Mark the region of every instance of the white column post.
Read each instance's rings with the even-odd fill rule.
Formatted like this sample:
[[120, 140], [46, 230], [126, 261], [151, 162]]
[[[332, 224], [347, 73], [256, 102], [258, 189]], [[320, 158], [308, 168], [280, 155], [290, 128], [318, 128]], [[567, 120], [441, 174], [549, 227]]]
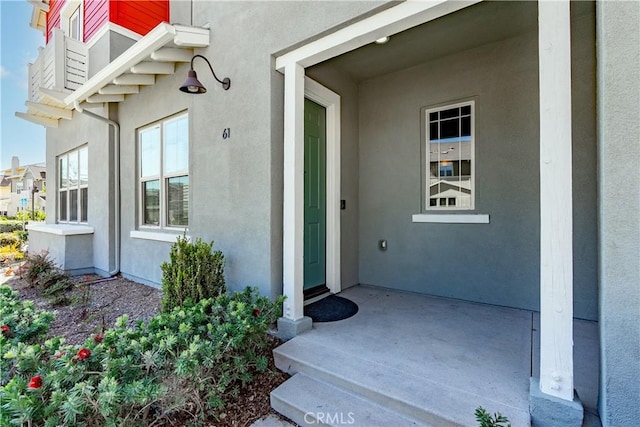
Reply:
[[303, 318], [303, 237], [304, 215], [304, 81], [304, 68], [293, 61], [285, 66], [284, 109], [284, 171], [283, 224], [283, 293], [286, 297], [283, 309], [283, 318], [295, 321]]
[[538, 2], [539, 8], [540, 162], [541, 258], [540, 353], [540, 389], [543, 393], [571, 401], [574, 397], [573, 372], [573, 289], [572, 218], [572, 191], [571, 76], [570, 25], [570, 9], [569, 0], [542, 0]]
[[53, 52], [52, 57], [48, 58], [45, 57], [45, 61], [43, 61], [43, 67], [47, 66], [47, 59], [52, 61], [53, 69], [53, 87], [51, 88], [60, 91], [64, 91], [66, 84], [66, 61], [65, 40], [65, 36], [62, 30], [58, 28], [54, 28], [52, 31]]

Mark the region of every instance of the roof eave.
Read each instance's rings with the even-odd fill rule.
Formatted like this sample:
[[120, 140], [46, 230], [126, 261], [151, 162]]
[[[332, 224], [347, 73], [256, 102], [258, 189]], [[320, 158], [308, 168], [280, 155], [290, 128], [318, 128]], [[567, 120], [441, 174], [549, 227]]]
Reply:
[[[40, 88], [40, 92], [47, 102], [36, 103], [27, 101], [28, 112], [17, 112], [16, 116], [34, 123], [49, 127], [58, 127], [59, 119], [72, 119], [72, 110], [85, 103], [122, 102], [126, 96], [139, 92], [131, 85], [151, 85], [155, 83], [155, 74], [173, 74], [176, 62], [188, 62], [193, 54], [192, 48], [208, 47], [209, 43], [209, 29], [170, 24], [162, 22], [109, 64], [70, 94], [50, 89]], [[186, 48], [188, 55], [170, 51]], [[168, 45], [174, 47], [170, 49], [164, 47]], [[163, 48], [163, 53], [157, 52]]]

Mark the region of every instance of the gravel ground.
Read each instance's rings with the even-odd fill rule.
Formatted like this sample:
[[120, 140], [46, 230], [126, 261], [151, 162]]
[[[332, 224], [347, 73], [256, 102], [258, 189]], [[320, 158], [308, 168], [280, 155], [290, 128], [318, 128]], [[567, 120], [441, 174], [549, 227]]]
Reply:
[[94, 275], [87, 275], [74, 278], [76, 285], [75, 289], [68, 293], [69, 304], [52, 308], [47, 300], [39, 297], [35, 288], [29, 287], [28, 282], [17, 277], [7, 283], [14, 289], [18, 291], [21, 298], [34, 301], [39, 308], [56, 311], [56, 318], [50, 330], [52, 336], [65, 336], [69, 344], [81, 344], [94, 333], [98, 333], [113, 326], [117, 318], [128, 313], [130, 325], [140, 319], [146, 321], [158, 313], [163, 293], [160, 290], [119, 277], [104, 279]]

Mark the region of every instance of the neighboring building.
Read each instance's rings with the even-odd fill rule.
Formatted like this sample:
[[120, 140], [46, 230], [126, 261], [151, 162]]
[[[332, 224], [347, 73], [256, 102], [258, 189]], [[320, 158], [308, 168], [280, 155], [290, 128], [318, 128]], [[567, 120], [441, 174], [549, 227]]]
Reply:
[[0, 214], [8, 216], [14, 216], [21, 211], [31, 211], [32, 207], [36, 211], [46, 211], [46, 164], [19, 165], [19, 157], [12, 156], [12, 167], [2, 171], [2, 192], [0, 196]]
[[11, 180], [3, 174], [0, 178], [0, 216], [7, 216], [9, 210], [9, 206], [11, 199]]
[[[30, 249], [47, 248], [59, 263], [74, 273], [118, 274], [158, 287], [171, 242], [186, 230], [190, 236], [213, 240], [225, 254], [227, 282], [232, 290], [255, 284], [264, 295], [287, 295], [279, 327], [294, 336], [312, 325], [303, 315], [304, 295], [323, 288], [335, 293], [358, 283], [541, 312], [541, 391], [568, 404], [573, 400], [572, 317], [599, 321], [601, 343], [600, 413], [604, 426], [625, 426], [638, 419], [640, 326], [639, 199], [639, 4], [635, 2], [462, 2], [319, 2], [113, 1], [35, 0], [32, 26], [41, 30], [48, 42], [31, 68], [27, 110], [17, 116], [47, 127], [47, 164], [54, 188], [48, 200], [47, 225], [30, 229]], [[209, 91], [200, 97], [179, 91], [191, 62]], [[230, 84], [217, 84], [198, 54], [211, 60], [218, 78], [230, 77]], [[385, 252], [377, 249], [382, 239], [388, 243]], [[199, 90], [192, 78], [186, 90]], [[373, 42], [390, 35], [387, 44]]]

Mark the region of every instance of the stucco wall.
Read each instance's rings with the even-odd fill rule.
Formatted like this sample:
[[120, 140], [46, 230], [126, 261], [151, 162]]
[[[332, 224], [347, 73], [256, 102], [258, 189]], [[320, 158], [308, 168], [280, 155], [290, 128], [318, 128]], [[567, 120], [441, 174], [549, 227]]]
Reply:
[[[88, 224], [96, 229], [93, 235], [93, 256], [94, 266], [100, 274], [105, 274], [113, 268], [113, 210], [108, 203], [112, 201], [112, 175], [111, 171], [113, 158], [112, 144], [109, 137], [109, 126], [99, 121], [74, 111], [72, 121], [60, 120], [58, 129], [47, 129], [47, 148], [46, 153], [48, 190], [47, 205], [47, 223], [55, 223], [57, 219], [58, 208], [57, 204], [58, 174], [57, 157], [88, 143], [89, 162]], [[106, 117], [108, 113], [105, 108], [96, 108], [91, 111]]]
[[[264, 295], [280, 294], [282, 287], [282, 162], [283, 77], [274, 70], [274, 55], [324, 31], [380, 6], [379, 2], [194, 2], [193, 24], [197, 26], [209, 21], [212, 31], [210, 48], [196, 50], [211, 60], [218, 77], [231, 77], [231, 89], [225, 92], [215, 83], [204, 63], [197, 59], [195, 65], [200, 79], [209, 91], [204, 95], [194, 96], [181, 93], [177, 89], [185, 78], [188, 66], [182, 66], [175, 75], [157, 78], [156, 85], [142, 89], [140, 93], [119, 104], [119, 118], [122, 129], [122, 272], [131, 276], [158, 283], [161, 277], [159, 265], [168, 257], [169, 243], [129, 238], [129, 234], [137, 225], [135, 129], [182, 110], [188, 110], [190, 123], [190, 236], [216, 241], [215, 247], [223, 251], [227, 260], [226, 271], [227, 282], [231, 289], [239, 289], [247, 285], [258, 286]], [[223, 139], [222, 134], [224, 128], [231, 128], [231, 139]]]
[[[360, 84], [360, 283], [502, 305], [537, 310], [539, 306], [539, 240], [539, 154], [537, 33], [533, 31], [522, 35], [444, 57], [419, 66], [366, 81]], [[476, 100], [475, 213], [490, 214], [490, 224], [440, 224], [412, 223], [412, 214], [421, 213], [421, 108], [469, 99]], [[574, 62], [573, 98], [574, 108], [574, 183], [575, 317], [597, 319], [596, 187], [595, 152], [593, 46], [593, 16], [573, 22]], [[378, 249], [379, 239], [388, 240], [388, 250], [383, 252]]]
[[37, 224], [32, 230], [29, 226], [29, 254], [36, 254], [47, 251], [51, 260], [63, 269], [71, 274], [86, 274], [94, 271], [93, 260], [93, 234], [61, 235], [54, 234], [37, 229]]
[[640, 123], [640, 56], [638, 47], [640, 43], [640, 4], [636, 2], [598, 1], [597, 17], [598, 61], [599, 144], [600, 254], [600, 311], [601, 351], [600, 416], [605, 427], [630, 426], [637, 425], [640, 418], [640, 174]]
[[[146, 283], [158, 285], [161, 280], [160, 264], [168, 258], [170, 243], [130, 237], [130, 231], [138, 229], [138, 172], [137, 129], [188, 109], [191, 100], [189, 96], [177, 90], [186, 75], [187, 65], [181, 65], [174, 75], [156, 77], [156, 85], [143, 87], [138, 94], [119, 104], [117, 117], [121, 127], [121, 165], [121, 272], [133, 279]], [[189, 207], [191, 219], [198, 215], [198, 198], [207, 199], [207, 194], [194, 189], [207, 164], [202, 162], [205, 153], [211, 149], [207, 139], [193, 138], [198, 121], [202, 120], [199, 126], [210, 127], [202, 123], [207, 120], [189, 108], [190, 134], [190, 192], [191, 198]], [[201, 236], [196, 225], [192, 222], [189, 227], [190, 235]]]
[[89, 69], [88, 74], [88, 78], [92, 77], [125, 51], [135, 43], [135, 40], [111, 30], [105, 33], [93, 44], [89, 50], [89, 56], [88, 63]]

